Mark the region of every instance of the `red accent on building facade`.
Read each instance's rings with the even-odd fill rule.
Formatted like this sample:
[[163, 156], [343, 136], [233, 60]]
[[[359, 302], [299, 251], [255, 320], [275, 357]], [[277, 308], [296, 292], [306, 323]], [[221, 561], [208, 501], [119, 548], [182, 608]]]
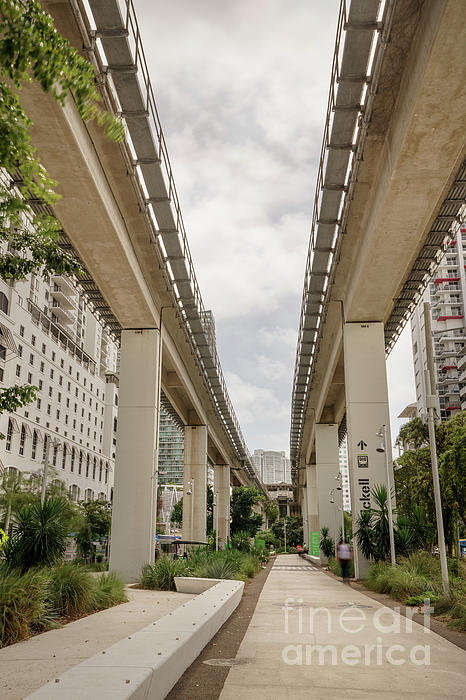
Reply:
[[462, 319], [465, 317], [462, 315], [446, 315], [444, 316], [438, 316], [436, 320], [439, 321], [443, 321], [453, 319], [457, 320], [458, 319]]

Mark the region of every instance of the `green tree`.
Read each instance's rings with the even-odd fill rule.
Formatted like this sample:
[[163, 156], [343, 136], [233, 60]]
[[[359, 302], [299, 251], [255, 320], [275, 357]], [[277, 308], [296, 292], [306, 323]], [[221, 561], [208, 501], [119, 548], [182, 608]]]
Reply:
[[279, 516], [279, 507], [277, 501], [267, 501], [264, 506], [264, 510], [268, 523], [271, 524], [277, 520]]
[[112, 508], [110, 501], [100, 500], [83, 502], [81, 506], [84, 512], [84, 517], [89, 524], [91, 535], [93, 539], [104, 537], [110, 534]]
[[[398, 442], [409, 447], [396, 461], [402, 468], [395, 471], [395, 484], [398, 514], [412, 520], [416, 507], [421, 507], [426, 527], [423, 531], [424, 546], [435, 537], [436, 525], [435, 506], [433, 492], [430, 452], [427, 429], [418, 417], [407, 423], [400, 431]], [[439, 469], [439, 475], [442, 503], [442, 513], [447, 547], [451, 553], [453, 542], [456, 538], [456, 527], [458, 522], [461, 532], [466, 532], [466, 411], [462, 411], [449, 420], [436, 426], [436, 440]]]
[[171, 513], [170, 519], [171, 523], [175, 524], [176, 526], [181, 527], [183, 520], [183, 498], [180, 499], [174, 506]]
[[95, 552], [95, 548], [94, 541], [110, 535], [112, 506], [110, 502], [101, 500], [81, 502], [81, 511], [83, 516], [76, 535], [76, 542], [81, 556], [88, 558], [92, 557]]
[[265, 498], [261, 491], [254, 487], [246, 487], [242, 486], [233, 488], [231, 503], [231, 522], [230, 531], [232, 536], [238, 532], [247, 532], [250, 537], [254, 537], [256, 533], [260, 528], [263, 522], [263, 516], [253, 511], [254, 506]]
[[[206, 512], [207, 534], [211, 534], [214, 530], [213, 523], [213, 503], [214, 497], [212, 486], [208, 485], [207, 488], [207, 505]], [[183, 497], [173, 507], [170, 518], [170, 522], [179, 527], [182, 527], [183, 517]]]
[[0, 503], [3, 511], [3, 524], [4, 530], [8, 533], [10, 525], [12, 512], [14, 513], [18, 504], [22, 501], [23, 491], [23, 484], [24, 478], [21, 472], [17, 471], [4, 474], [1, 481]]
[[272, 531], [277, 540], [279, 540], [282, 546], [284, 545], [284, 523], [286, 520], [287, 526], [287, 546], [292, 546], [296, 547], [298, 544], [303, 545], [303, 519], [295, 516], [288, 516], [274, 522], [271, 528]]
[[[42, 88], [63, 105], [72, 90], [79, 114], [85, 120], [97, 120], [111, 139], [120, 140], [124, 134], [121, 122], [102, 108], [95, 82], [93, 68], [56, 30], [49, 14], [43, 11], [39, 1], [15, 2], [8, 0], [0, 0], [0, 167], [10, 174], [10, 183], [0, 182], [0, 240], [6, 252], [0, 254], [0, 277], [7, 280], [24, 280], [29, 273], [45, 274], [50, 273], [72, 275], [80, 272], [80, 267], [74, 258], [59, 246], [60, 224], [54, 216], [47, 214], [33, 214], [29, 205], [31, 198], [49, 206], [54, 205], [59, 199], [53, 188], [56, 184], [42, 165], [32, 144], [30, 131], [32, 124], [20, 103], [20, 87], [33, 80], [38, 81]], [[26, 385], [0, 388], [0, 411], [12, 412], [36, 399], [36, 387]]]

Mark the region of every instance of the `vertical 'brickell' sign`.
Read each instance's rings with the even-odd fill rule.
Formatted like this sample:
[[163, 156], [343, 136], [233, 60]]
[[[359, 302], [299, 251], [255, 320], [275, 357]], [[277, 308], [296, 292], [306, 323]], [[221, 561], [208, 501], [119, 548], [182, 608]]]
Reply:
[[368, 509], [371, 507], [370, 496], [370, 484], [368, 478], [359, 478], [358, 483], [360, 490], [360, 495], [359, 500], [361, 503], [362, 509]]
[[310, 554], [313, 556], [319, 557], [320, 555], [320, 551], [319, 532], [317, 531], [311, 531], [310, 534]]

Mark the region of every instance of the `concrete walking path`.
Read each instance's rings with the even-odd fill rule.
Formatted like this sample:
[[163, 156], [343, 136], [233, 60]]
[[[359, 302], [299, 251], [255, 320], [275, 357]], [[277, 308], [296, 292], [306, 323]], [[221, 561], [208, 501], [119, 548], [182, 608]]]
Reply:
[[155, 591], [127, 588], [128, 603], [115, 606], [72, 622], [59, 629], [49, 631], [10, 646], [0, 649], [0, 700], [19, 700], [77, 664], [164, 616], [195, 596], [166, 591]]
[[322, 700], [337, 698], [364, 700], [377, 697], [386, 700], [399, 700], [400, 696], [412, 700], [464, 699], [466, 685], [466, 653], [455, 645], [351, 587], [333, 579], [295, 555], [278, 556], [265, 584], [249, 626], [236, 657], [238, 664], [231, 667], [219, 700], [236, 700], [240, 697], [258, 700], [274, 698], [296, 700], [315, 698]]

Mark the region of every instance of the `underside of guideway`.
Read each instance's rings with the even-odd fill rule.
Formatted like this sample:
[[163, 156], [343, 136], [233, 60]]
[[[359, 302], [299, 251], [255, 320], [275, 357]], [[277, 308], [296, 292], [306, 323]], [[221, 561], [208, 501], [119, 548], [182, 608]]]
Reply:
[[52, 15], [58, 30], [93, 63], [104, 106], [124, 119], [126, 137], [123, 143], [116, 144], [106, 139], [101, 128], [92, 123], [84, 124], [78, 115], [71, 94], [64, 109], [32, 83], [23, 91], [22, 102], [34, 122], [33, 140], [47, 169], [59, 183], [58, 189], [64, 198], [53, 208], [63, 227], [62, 245], [79, 258], [85, 271], [81, 283], [90, 300], [114, 334], [129, 328], [161, 328], [164, 349], [161, 369], [163, 391], [185, 424], [209, 423], [209, 448], [216, 462], [233, 464], [242, 471], [241, 480], [260, 485], [229, 397], [218, 355], [208, 332], [206, 314], [194, 271], [167, 149], [158, 115], [132, 0], [100, 0], [87, 3], [80, 0], [44, 0], [43, 5]]
[[356, 0], [341, 3], [327, 117], [317, 183], [309, 252], [306, 267], [293, 389], [290, 445], [295, 487], [305, 482], [303, 465], [315, 462], [315, 423], [343, 423], [346, 409], [342, 326], [344, 322], [383, 322], [387, 352], [393, 346], [450, 240], [452, 227], [466, 196], [465, 138], [466, 128], [465, 76], [463, 50], [465, 37], [464, 4], [455, 0], [387, 2]]

